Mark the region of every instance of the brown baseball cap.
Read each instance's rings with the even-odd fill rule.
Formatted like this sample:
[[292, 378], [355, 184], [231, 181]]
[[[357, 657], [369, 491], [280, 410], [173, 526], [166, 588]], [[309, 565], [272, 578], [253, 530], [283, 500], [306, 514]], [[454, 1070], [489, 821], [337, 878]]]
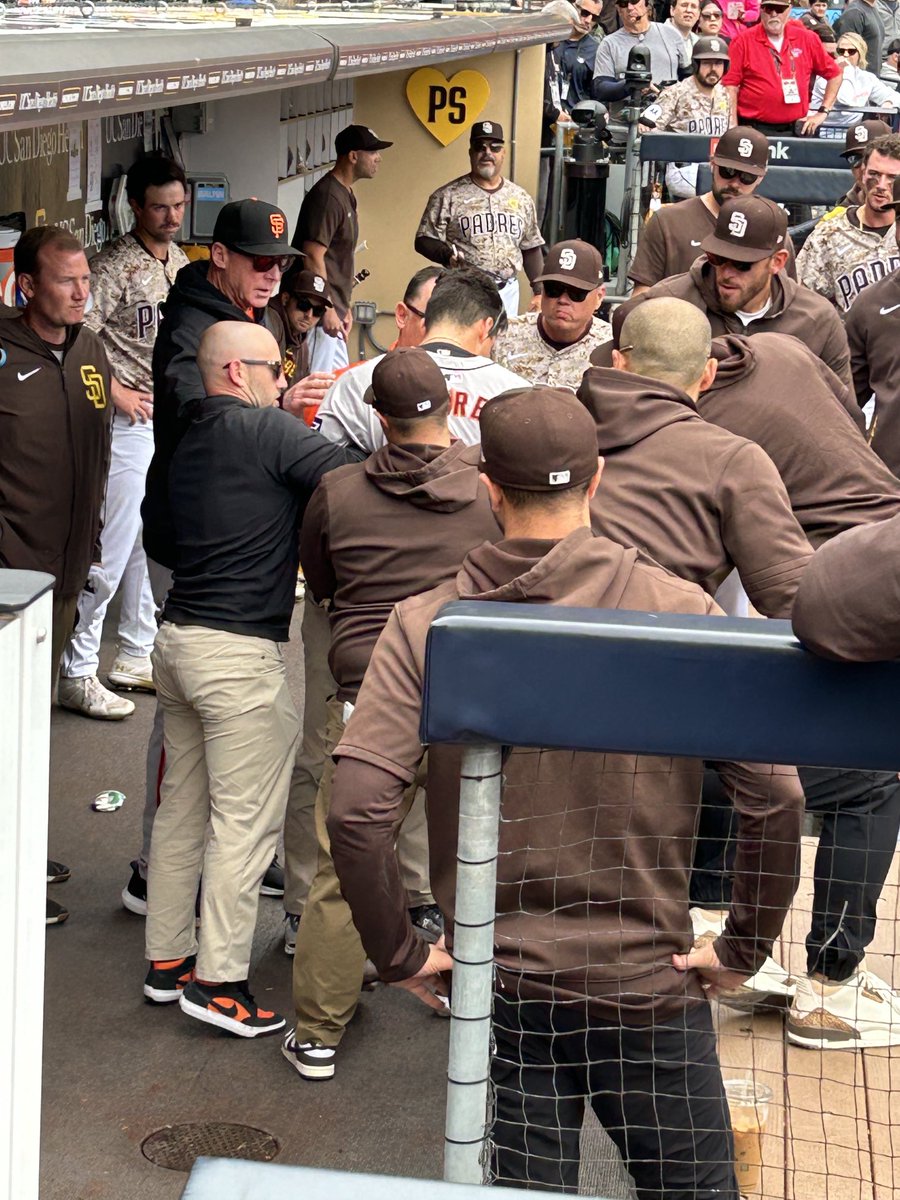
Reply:
[[771, 200], [754, 195], [729, 198], [721, 205], [713, 234], [706, 237], [701, 244], [702, 251], [716, 254], [735, 261], [753, 263], [769, 257], [787, 246], [787, 218], [785, 212]]
[[323, 277], [308, 269], [292, 270], [285, 275], [282, 280], [280, 291], [296, 298], [308, 298], [319, 302], [327, 308], [333, 307], [329, 294], [327, 282]]
[[544, 264], [543, 273], [532, 282], [538, 283], [549, 281], [569, 284], [588, 291], [598, 288], [603, 282], [603, 273], [604, 265], [602, 255], [593, 245], [577, 239], [559, 242], [551, 247]]
[[840, 153], [842, 157], [851, 157], [861, 153], [865, 150], [869, 143], [880, 137], [892, 132], [890, 126], [882, 120], [873, 119], [862, 121], [848, 129], [845, 138], [845, 148]]
[[448, 402], [448, 386], [436, 362], [427, 351], [418, 347], [404, 347], [386, 353], [374, 368], [371, 384], [364, 393], [364, 401], [386, 416], [401, 419], [411, 419], [430, 415]]
[[761, 176], [765, 174], [769, 163], [769, 145], [767, 137], [757, 130], [743, 126], [735, 126], [727, 131], [719, 138], [712, 156], [713, 163]]
[[542, 492], [564, 491], [590, 481], [598, 468], [598, 451], [595, 423], [574, 394], [566, 390], [541, 386], [510, 390], [487, 401], [480, 412], [482, 458], [480, 466], [492, 481], [506, 488]]
[[728, 43], [722, 36], [705, 36], [698, 38], [693, 47], [691, 54], [692, 60], [706, 60], [730, 62]]

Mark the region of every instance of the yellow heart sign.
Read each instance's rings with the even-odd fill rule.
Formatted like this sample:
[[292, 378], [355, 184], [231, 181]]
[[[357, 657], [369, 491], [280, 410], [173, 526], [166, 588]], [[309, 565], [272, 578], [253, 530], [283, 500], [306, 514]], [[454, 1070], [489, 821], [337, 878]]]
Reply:
[[406, 82], [406, 94], [412, 110], [423, 125], [442, 145], [447, 146], [469, 128], [483, 110], [490, 96], [490, 85], [484, 76], [473, 70], [460, 70], [448, 80], [442, 72], [432, 67], [424, 67], [413, 73]]

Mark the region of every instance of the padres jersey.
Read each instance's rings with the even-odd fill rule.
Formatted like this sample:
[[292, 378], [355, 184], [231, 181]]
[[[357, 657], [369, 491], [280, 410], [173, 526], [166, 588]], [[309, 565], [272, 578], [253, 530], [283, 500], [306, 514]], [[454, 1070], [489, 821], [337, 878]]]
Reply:
[[847, 311], [863, 289], [891, 274], [900, 267], [900, 255], [893, 225], [880, 231], [866, 230], [860, 226], [859, 207], [827, 214], [815, 227], [797, 258], [798, 282], [831, 300], [841, 311]]
[[514, 278], [522, 267], [522, 252], [545, 244], [538, 226], [534, 201], [524, 189], [506, 179], [497, 190], [488, 191], [476, 184], [469, 175], [464, 175], [436, 190], [429, 198], [416, 235], [433, 237], [453, 245], [463, 253], [466, 263], [484, 270], [500, 284]]
[[152, 354], [160, 317], [160, 307], [165, 300], [178, 272], [189, 261], [183, 251], [174, 243], [170, 245], [166, 262], [160, 261], [145, 247], [134, 233], [127, 233], [90, 260], [93, 307], [85, 317], [85, 325], [99, 336], [104, 346], [113, 376], [123, 385], [135, 389], [152, 390]]
[[542, 335], [538, 312], [529, 312], [510, 320], [508, 327], [496, 340], [493, 353], [497, 362], [527, 379], [531, 385], [569, 388], [574, 391], [580, 386], [583, 375], [590, 365], [589, 356], [596, 348], [612, 339], [612, 331], [609, 324], [595, 317], [585, 334], [577, 341], [561, 349], [554, 348]]
[[672, 130], [685, 133], [718, 137], [725, 133], [729, 126], [729, 103], [726, 89], [719, 83], [709, 92], [700, 91], [692, 77], [664, 89], [657, 100], [641, 113], [641, 120], [653, 124], [658, 131]]

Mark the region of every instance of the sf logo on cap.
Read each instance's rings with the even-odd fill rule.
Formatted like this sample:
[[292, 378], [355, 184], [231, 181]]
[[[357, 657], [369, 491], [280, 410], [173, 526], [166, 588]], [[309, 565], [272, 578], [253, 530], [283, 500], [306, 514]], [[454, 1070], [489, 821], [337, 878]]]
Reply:
[[269, 217], [270, 228], [274, 236], [280, 238], [283, 234], [285, 230], [285, 217], [280, 213], [271, 213]]
[[322, 277], [314, 276], [313, 281], [313, 285], [315, 290], [320, 293], [324, 292], [325, 283]]
[[572, 270], [576, 264], [576, 253], [570, 248], [566, 248], [560, 253], [559, 266], [565, 270]]
[[742, 212], [736, 211], [731, 216], [728, 227], [728, 232], [736, 237], [743, 238], [746, 232], [748, 223], [746, 217]]
[[738, 143], [737, 150], [738, 154], [742, 157], [747, 158], [752, 155], [752, 144], [750, 140], [746, 138], [741, 138]]

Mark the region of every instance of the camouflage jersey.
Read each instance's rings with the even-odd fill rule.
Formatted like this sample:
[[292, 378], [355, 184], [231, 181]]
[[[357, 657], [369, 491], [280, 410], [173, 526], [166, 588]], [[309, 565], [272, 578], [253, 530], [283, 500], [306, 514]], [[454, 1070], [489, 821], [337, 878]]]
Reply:
[[467, 264], [480, 268], [501, 284], [515, 277], [522, 267], [522, 252], [545, 244], [538, 226], [534, 201], [523, 188], [505, 179], [499, 188], [489, 192], [481, 187], [467, 174], [437, 189], [429, 198], [416, 235], [436, 238], [461, 250]]
[[693, 76], [664, 89], [656, 101], [642, 112], [641, 120], [654, 126], [659, 132], [668, 130], [692, 134], [718, 137], [725, 133], [729, 126], [729, 104], [727, 92], [720, 82], [709, 92], [704, 92], [697, 88]]
[[893, 225], [880, 232], [860, 228], [859, 208], [833, 210], [818, 222], [797, 258], [798, 281], [832, 301], [841, 311], [847, 311], [862, 290], [895, 271], [900, 265], [900, 255]]
[[538, 325], [539, 313], [528, 312], [520, 316], [510, 319], [508, 327], [496, 340], [492, 356], [496, 362], [526, 379], [534, 386], [566, 387], [575, 390], [580, 386], [584, 373], [590, 365], [589, 356], [599, 346], [611, 340], [613, 335], [610, 325], [595, 317], [586, 333], [575, 342], [562, 348], [555, 348], [543, 336]]
[[178, 271], [190, 261], [179, 247], [171, 243], [166, 261], [158, 260], [133, 233], [126, 233], [90, 260], [93, 307], [85, 317], [85, 325], [98, 334], [105, 348], [113, 375], [123, 386], [152, 391], [152, 353], [160, 318], [160, 307], [167, 297]]

